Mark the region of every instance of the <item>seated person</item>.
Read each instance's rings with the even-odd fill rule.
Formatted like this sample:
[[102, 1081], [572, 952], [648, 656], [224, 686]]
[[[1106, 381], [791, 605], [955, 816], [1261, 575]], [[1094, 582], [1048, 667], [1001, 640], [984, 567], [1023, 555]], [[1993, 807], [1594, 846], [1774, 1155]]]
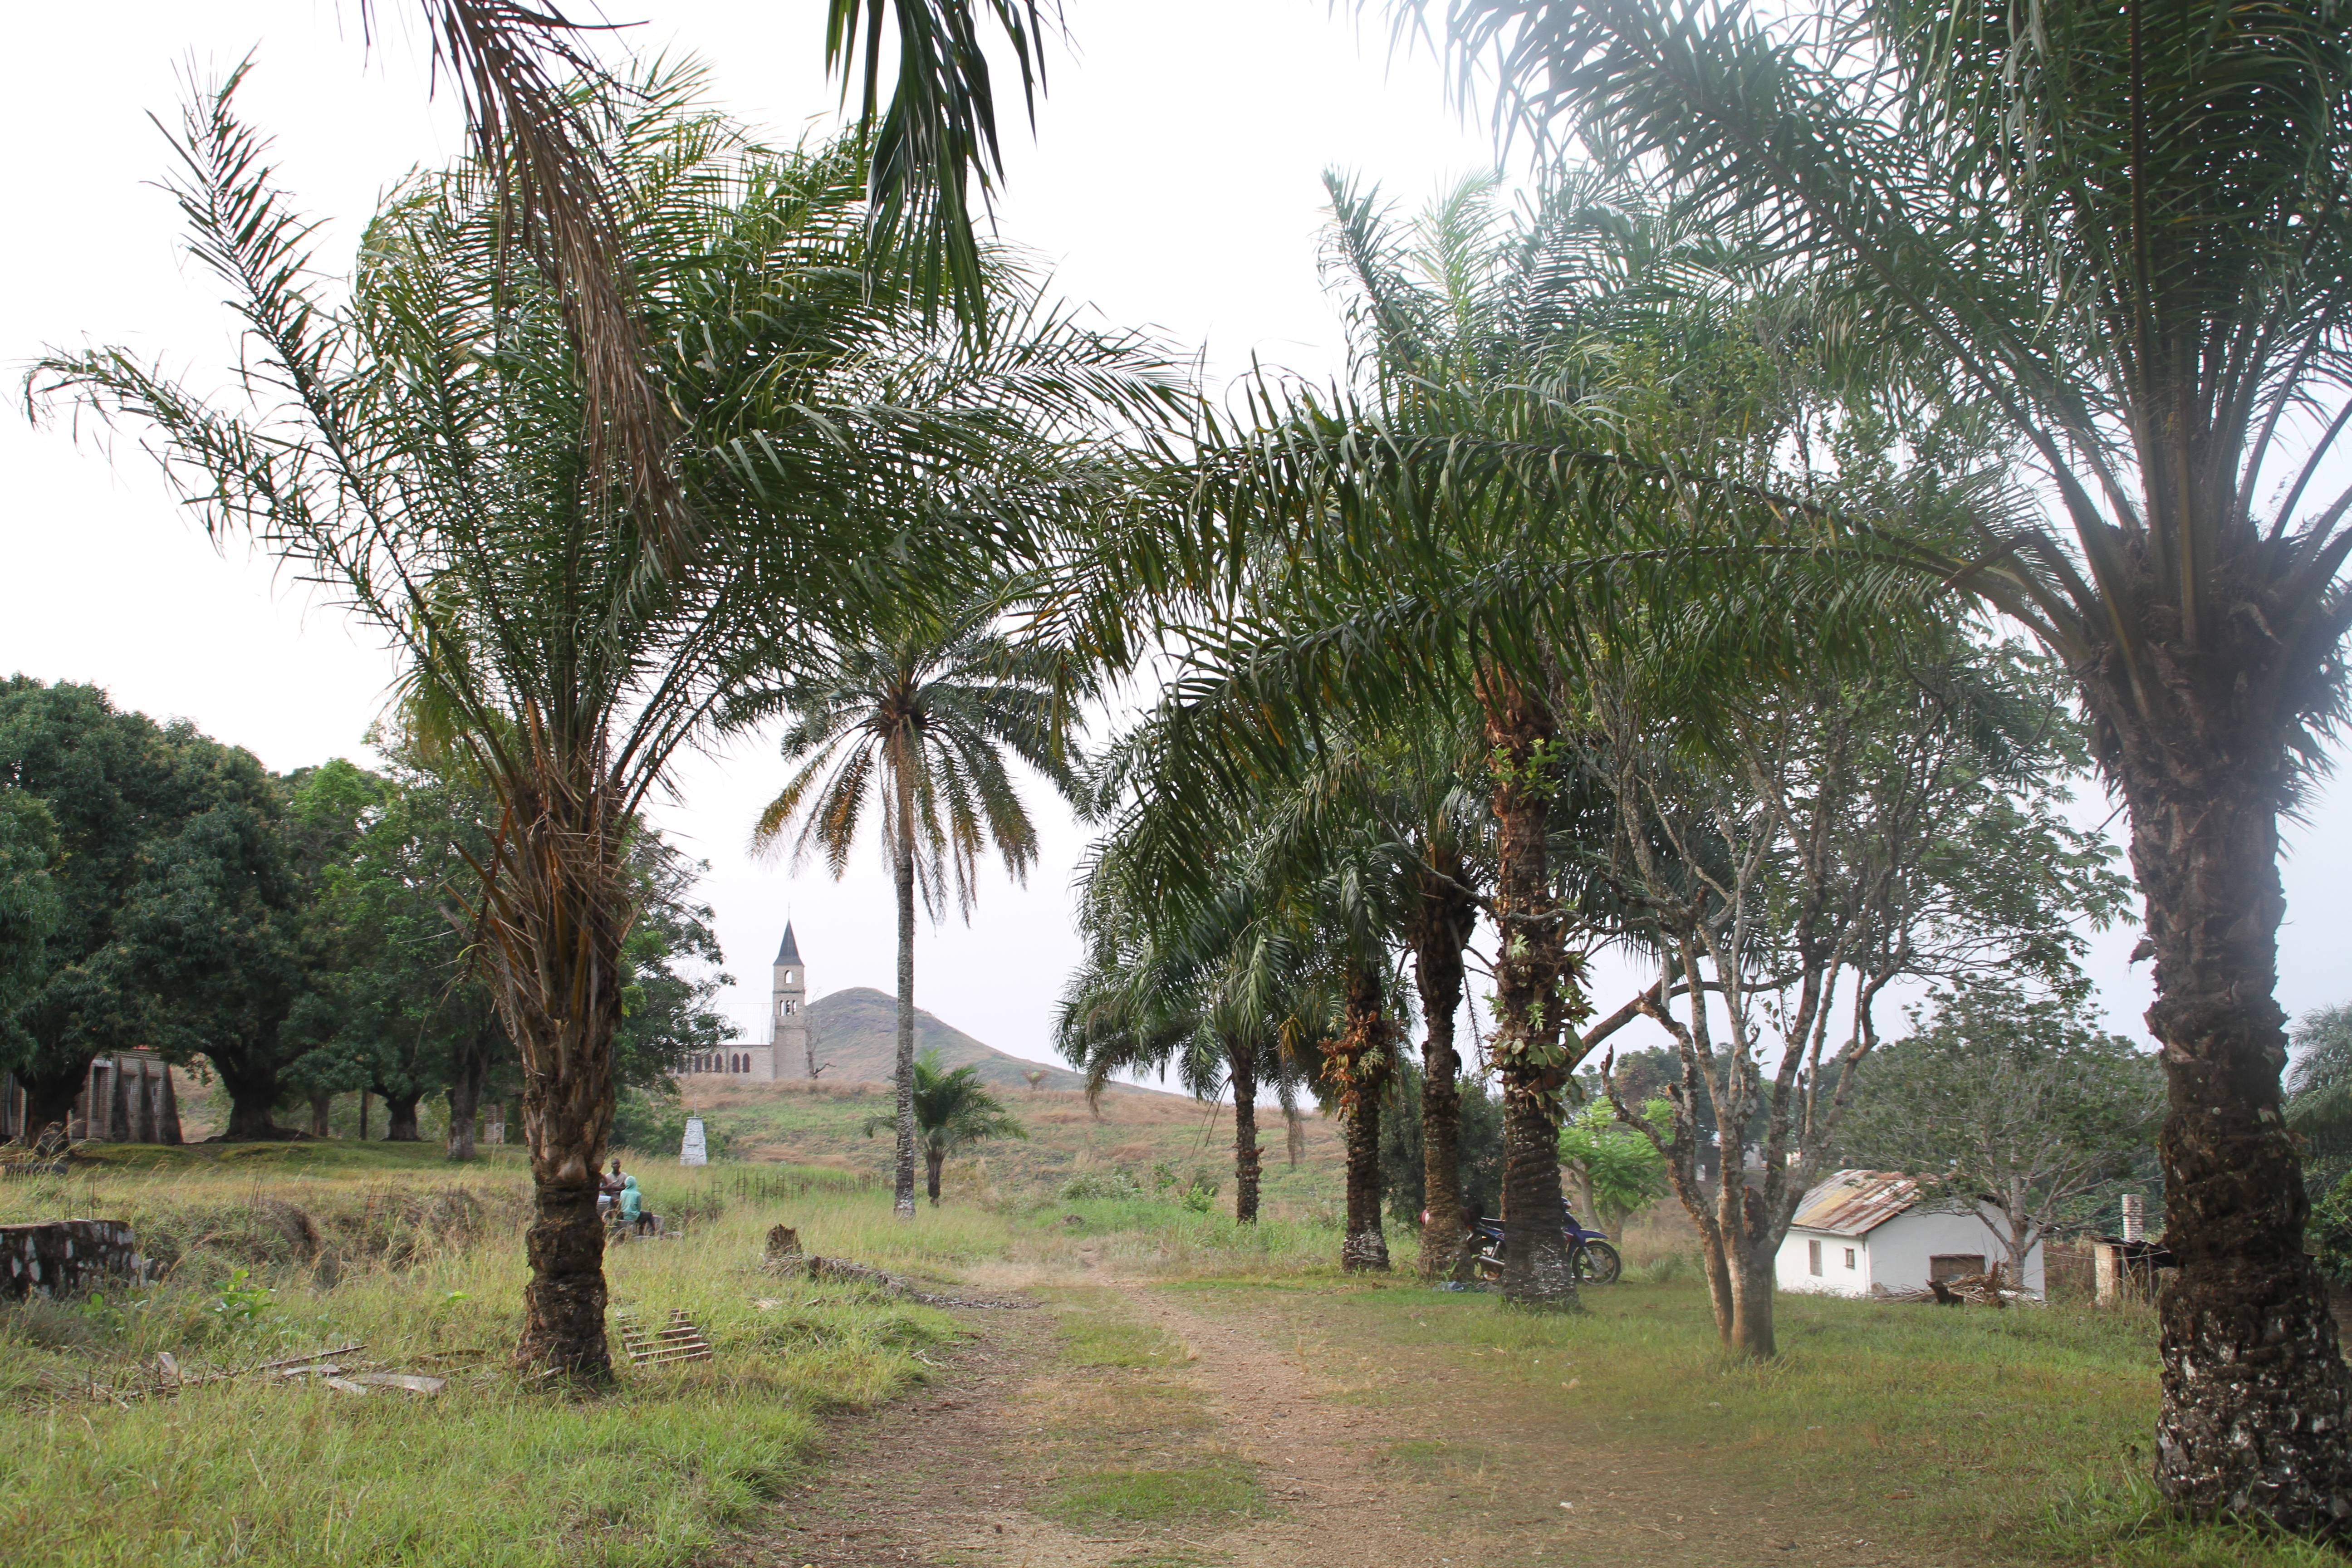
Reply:
[[643, 1207], [642, 1195], [634, 1176], [624, 1177], [624, 1185], [618, 1200], [620, 1223], [634, 1226], [637, 1234], [660, 1234], [660, 1216]]
[[625, 1180], [620, 1161], [616, 1158], [613, 1161], [611, 1173], [599, 1177], [597, 1211], [601, 1218], [613, 1206], [623, 1188]]

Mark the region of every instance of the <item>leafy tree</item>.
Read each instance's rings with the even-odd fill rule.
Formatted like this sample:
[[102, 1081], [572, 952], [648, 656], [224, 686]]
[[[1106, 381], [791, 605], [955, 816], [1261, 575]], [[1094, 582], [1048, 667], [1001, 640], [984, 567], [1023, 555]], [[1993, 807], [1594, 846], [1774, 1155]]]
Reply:
[[[626, 1010], [630, 826], [682, 748], [709, 733], [717, 707], [784, 644], [837, 636], [871, 605], [921, 591], [987, 545], [1001, 555], [1027, 538], [1022, 487], [1057, 479], [1077, 437], [1110, 402], [1155, 406], [1170, 390], [1158, 361], [1132, 340], [1084, 332], [1042, 305], [1009, 262], [998, 272], [1008, 329], [982, 342], [946, 340], [907, 306], [901, 255], [872, 256], [863, 241], [861, 148], [767, 153], [697, 102], [694, 73], [674, 69], [568, 89], [556, 107], [593, 123], [614, 178], [612, 214], [642, 357], [676, 429], [656, 446], [662, 482], [638, 484], [604, 446], [635, 439], [597, 355], [571, 334], [572, 295], [509, 268], [513, 170], [480, 160], [412, 179], [385, 202], [343, 300], [312, 264], [313, 231], [273, 184], [265, 142], [235, 114], [236, 78], [188, 106], [174, 184], [199, 258], [224, 281], [249, 334], [236, 400], [213, 404], [116, 349], [50, 356], [35, 374], [34, 402], [75, 397], [110, 421], [158, 430], [163, 465], [216, 531], [247, 530], [347, 598], [406, 654], [412, 704], [433, 738], [463, 752], [499, 805], [493, 850], [469, 899], [471, 936], [520, 1058], [536, 1195], [520, 1361], [595, 1380], [610, 1371], [593, 1175], [612, 1115], [614, 1041]], [[941, 473], [965, 477], [952, 517], [941, 499]]]
[[[1643, 655], [1675, 671], [1694, 705], [1780, 669], [1853, 655], [1872, 629], [1923, 595], [1832, 558], [1818, 501], [1783, 505], [1770, 482], [1800, 449], [1769, 340], [1704, 297], [1712, 244], [1621, 189], [1565, 185], [1512, 221], [1496, 216], [1486, 187], [1468, 186], [1401, 237], [1376, 199], [1335, 180], [1331, 253], [1350, 300], [1360, 387], [1331, 397], [1267, 392], [1255, 431], [1206, 441], [1171, 540], [1116, 529], [1070, 574], [1077, 585], [1131, 584], [1183, 632], [1181, 675], [1168, 684], [1151, 787], [1167, 804], [1142, 850], [1167, 880], [1201, 875], [1193, 845], [1253, 793], [1324, 765], [1330, 732], [1388, 734], [1442, 712], [1467, 711], [1480, 734], [1494, 846], [1496, 1031], [1490, 1045], [1508, 1124], [1505, 1295], [1526, 1304], [1567, 1305], [1576, 1289], [1561, 1232], [1558, 1133], [1566, 1083], [1585, 1053], [1639, 1012], [1624, 1009], [1586, 1028], [1580, 943], [1601, 940], [1607, 911], [1587, 900], [1586, 857], [1554, 855], [1560, 837], [1605, 843], [1612, 819], [1581, 760], [1582, 690], [1606, 662]], [[1870, 479], [1871, 506], [1940, 507], [1941, 460]], [[1698, 455], [1742, 463], [1742, 483], [1694, 489], [1682, 479]], [[1799, 474], [1826, 496], [1836, 479]]]
[[280, 1057], [279, 1031], [301, 988], [292, 931], [299, 892], [286, 861], [277, 785], [250, 755], [209, 741], [185, 723], [161, 728], [142, 715], [118, 711], [100, 689], [17, 677], [0, 684], [0, 788], [17, 803], [11, 819], [26, 827], [45, 816], [55, 831], [56, 856], [45, 873], [54, 913], [31, 986], [18, 999], [1, 1046], [14, 1045], [9, 1067], [26, 1091], [29, 1128], [68, 1121], [91, 1058], [102, 1052], [152, 1045], [182, 1060], [199, 1051], [212, 1059], [233, 1092], [232, 1135], [268, 1133]]
[[2080, 1000], [2065, 994], [2034, 997], [1995, 981], [1963, 985], [1942, 1000], [1926, 1026], [1875, 1054], [1836, 1135], [1840, 1164], [1912, 1173], [1928, 1199], [1973, 1215], [1988, 1202], [2003, 1215], [2007, 1228], [2000, 1237], [2011, 1279], [2021, 1279], [2030, 1251], [2053, 1228], [2088, 1219], [2118, 1178], [2130, 1174], [2152, 1145], [2163, 1111], [2163, 1079], [2158, 1063], [2122, 1038], [2096, 1030]]
[[[1582, 1198], [1578, 1206], [1585, 1219], [1607, 1231], [1619, 1232], [1626, 1221], [1670, 1191], [1666, 1165], [1654, 1142], [1622, 1123], [1606, 1102], [1587, 1105], [1562, 1127], [1559, 1146], [1563, 1170]], [[1661, 1134], [1671, 1136], [1673, 1108], [1667, 1100], [1654, 1099], [1642, 1104], [1642, 1120]]]
[[[944, 1071], [937, 1050], [927, 1050], [914, 1060], [912, 1077], [914, 1110], [926, 1168], [928, 1197], [934, 1207], [940, 1203], [942, 1167], [948, 1156], [959, 1148], [993, 1137], [1026, 1138], [1026, 1132], [980, 1079], [976, 1065]], [[865, 1122], [866, 1135], [898, 1124], [896, 1116], [876, 1116]]]
[[639, 919], [624, 951], [627, 966], [625, 1020], [615, 1037], [616, 1076], [625, 1084], [650, 1088], [672, 1078], [691, 1054], [718, 1050], [735, 1035], [735, 1027], [715, 1006], [716, 998], [733, 980], [720, 969], [724, 960], [714, 929], [715, 910], [698, 900], [698, 881], [709, 864], [692, 860], [649, 828], [643, 828], [631, 849], [630, 863], [638, 889]]
[[[1869, 677], [1759, 688], [1693, 716], [1646, 698], [1639, 682], [1596, 689], [1593, 711], [1621, 822], [1614, 856], [1629, 940], [1656, 959], [1658, 980], [1635, 1004], [1674, 1037], [1682, 1070], [1667, 1090], [1672, 1127], [1662, 1132], [1614, 1090], [1620, 1120], [1656, 1143], [1678, 1196], [1696, 1225], [1720, 1334], [1736, 1355], [1772, 1356], [1775, 1257], [1878, 1038], [1874, 1004], [1903, 977], [1957, 980], [2000, 968], [2069, 984], [2084, 940], [2074, 921], [2110, 920], [2129, 891], [2097, 837], [2065, 822], [2063, 779], [2081, 747], [2046, 668], [2010, 647], [1979, 648], [1956, 626]], [[1703, 1105], [1726, 1134], [1764, 1114], [1761, 1138], [1751, 1152], [1725, 1135], [1711, 1184], [1700, 1172], [1710, 1152]]]
[[2294, 805], [2345, 701], [2341, 645], [2351, 618], [2352, 494], [2322, 489], [2352, 384], [2352, 47], [2335, 0], [2297, 0], [2256, 11], [2206, 0], [2159, 7], [2061, 2], [2014, 9], [1840, 0], [1791, 8], [1608, 0], [1447, 0], [1447, 32], [1466, 78], [1492, 64], [1507, 121], [1556, 145], [1570, 139], [1664, 183], [1704, 221], [1756, 242], [1818, 294], [1873, 402], [1897, 412], [1958, 409], [2010, 440], [2053, 495], [2062, 521], [1990, 512], [1974, 545], [1927, 552], [1922, 564], [2018, 618], [2062, 658], [2093, 721], [2098, 762], [2126, 806], [2158, 996], [2147, 1018], [2171, 1084], [2164, 1159], [2167, 1236], [2180, 1266], [2160, 1300], [2165, 1381], [2155, 1468], [2165, 1495], [2193, 1510], [2258, 1515], [2295, 1531], [2336, 1533], [2352, 1474], [2352, 1391], [2324, 1291], [2301, 1247], [2306, 1201], [2295, 1143], [2280, 1113], [2285, 1020], [2275, 994], [2279, 813]]
[[893, 879], [898, 910], [896, 1211], [903, 1219], [914, 1214], [914, 1163], [917, 1143], [913, 976], [917, 897], [936, 921], [950, 896], [968, 920], [978, 858], [992, 846], [1010, 875], [1023, 879], [1037, 853], [1037, 835], [1006, 762], [1014, 757], [1067, 794], [1077, 790], [1053, 668], [993, 628], [1003, 600], [989, 595], [940, 616], [910, 605], [865, 636], [840, 638], [805, 658], [782, 685], [739, 699], [730, 717], [746, 724], [780, 711], [791, 718], [780, 749], [797, 769], [757, 820], [754, 845], [773, 850], [798, 822], [793, 851], [796, 863], [820, 851], [836, 879], [845, 873], [866, 814], [878, 805], [882, 846]]
[[308, 894], [288, 831], [285, 789], [248, 754], [191, 736], [176, 753], [179, 788], [205, 808], [144, 849], [139, 887], [119, 925], [156, 998], [154, 1044], [182, 1059], [202, 1052], [230, 1094], [229, 1139], [264, 1139], [283, 1136], [272, 1115], [284, 1092], [280, 1074], [303, 1047], [288, 1024], [310, 986], [303, 940]]
[[55, 821], [45, 802], [23, 789], [0, 786], [0, 1061], [13, 1061], [26, 1042], [16, 1037], [15, 1012], [42, 982], [47, 940], [63, 917], [62, 903], [50, 872], [60, 853]]
[[2295, 1056], [2287, 1079], [2286, 1115], [2291, 1129], [2305, 1140], [2305, 1164], [2314, 1198], [2334, 1191], [2352, 1171], [2352, 1003], [2312, 1009], [2297, 1020], [2290, 1038]]

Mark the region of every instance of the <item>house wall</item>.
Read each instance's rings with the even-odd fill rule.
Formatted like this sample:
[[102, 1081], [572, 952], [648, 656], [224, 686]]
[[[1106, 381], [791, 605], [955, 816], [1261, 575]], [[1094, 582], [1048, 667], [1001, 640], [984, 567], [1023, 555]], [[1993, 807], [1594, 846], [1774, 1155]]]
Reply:
[[[1989, 1265], [2006, 1257], [2000, 1237], [2006, 1222], [1988, 1205], [1983, 1215], [1914, 1209], [1898, 1215], [1858, 1237], [1791, 1227], [1776, 1256], [1776, 1286], [1783, 1291], [1866, 1297], [1875, 1283], [1891, 1291], [1927, 1288], [1931, 1258], [1939, 1255], [1982, 1255]], [[2038, 1242], [2029, 1254], [2023, 1280], [2014, 1283], [2037, 1297], [2044, 1294], [2045, 1276], [2042, 1247]], [[1818, 1240], [1822, 1246], [1824, 1268], [1821, 1276], [1811, 1274], [1807, 1243]], [[1843, 1268], [1844, 1248], [1855, 1249], [1855, 1268]]]
[[[1891, 1290], [1924, 1289], [1928, 1283], [1930, 1257], [1940, 1254], [1981, 1254], [1989, 1266], [2007, 1257], [2002, 1240], [2007, 1222], [1989, 1205], [1979, 1215], [1912, 1209], [1877, 1227], [1871, 1235], [1874, 1278]], [[2045, 1274], [2042, 1248], [2038, 1243], [2028, 1255], [2023, 1279], [2014, 1284], [2038, 1297], [2044, 1292]]]
[[[1787, 1292], [1860, 1296], [1869, 1294], [1872, 1266], [1869, 1237], [1845, 1237], [1828, 1232], [1790, 1228], [1776, 1258], [1776, 1287]], [[1823, 1272], [1817, 1277], [1811, 1272], [1808, 1244], [1817, 1240], [1822, 1248]], [[1854, 1266], [1849, 1269], [1843, 1261], [1847, 1248], [1854, 1253]]]

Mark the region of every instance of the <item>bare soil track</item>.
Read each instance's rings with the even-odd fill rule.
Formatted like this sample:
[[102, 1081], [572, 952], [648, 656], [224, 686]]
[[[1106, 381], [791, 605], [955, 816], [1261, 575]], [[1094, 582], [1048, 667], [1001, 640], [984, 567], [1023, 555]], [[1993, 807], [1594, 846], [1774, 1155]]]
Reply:
[[[1513, 1568], [1521, 1564], [1650, 1565], [1783, 1563], [1825, 1568], [1963, 1564], [1970, 1558], [1866, 1541], [1820, 1515], [1654, 1449], [1600, 1447], [1487, 1383], [1475, 1367], [1438, 1365], [1380, 1382], [1338, 1376], [1330, 1354], [1276, 1308], [1128, 1285], [1109, 1293], [1109, 1307], [1182, 1346], [1181, 1357], [1154, 1371], [1075, 1364], [1064, 1354], [1054, 1311], [960, 1312], [971, 1336], [926, 1390], [838, 1430], [829, 1469], [716, 1559], [710, 1568], [853, 1568], [898, 1563], [998, 1568]], [[1217, 1474], [1182, 1467], [1205, 1456], [1254, 1480], [1247, 1507], [1092, 1512], [1071, 1500], [1075, 1477], [1128, 1473]]]

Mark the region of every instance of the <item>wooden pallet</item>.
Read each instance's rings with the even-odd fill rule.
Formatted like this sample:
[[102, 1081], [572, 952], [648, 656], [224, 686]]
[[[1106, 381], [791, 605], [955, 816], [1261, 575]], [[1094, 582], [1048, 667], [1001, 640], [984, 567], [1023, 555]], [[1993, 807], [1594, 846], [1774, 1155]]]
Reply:
[[713, 1352], [700, 1329], [693, 1323], [683, 1310], [672, 1310], [667, 1325], [656, 1331], [644, 1325], [632, 1311], [625, 1309], [615, 1314], [621, 1331], [624, 1351], [632, 1365], [653, 1365], [712, 1359]]

